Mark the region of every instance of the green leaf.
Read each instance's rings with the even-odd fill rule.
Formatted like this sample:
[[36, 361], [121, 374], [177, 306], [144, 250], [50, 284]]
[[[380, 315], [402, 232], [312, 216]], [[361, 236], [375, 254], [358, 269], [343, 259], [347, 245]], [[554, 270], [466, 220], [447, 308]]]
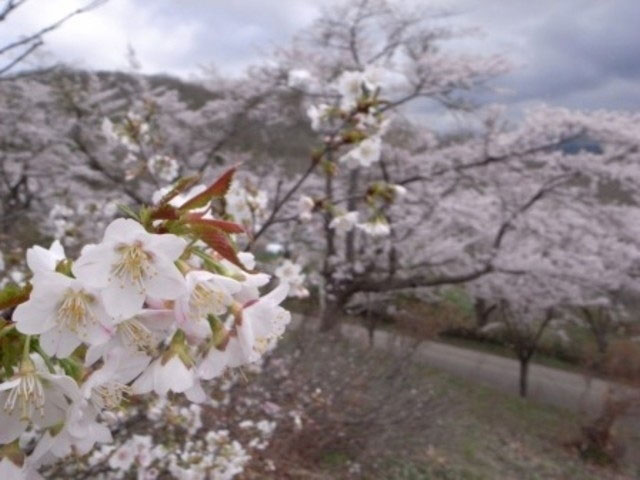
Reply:
[[22, 303], [26, 302], [29, 298], [32, 287], [30, 283], [22, 287], [14, 283], [8, 283], [0, 292], [0, 311], [12, 308]]
[[465, 290], [460, 288], [449, 288], [442, 293], [442, 297], [444, 301], [454, 306], [459, 309], [459, 311], [468, 316], [473, 316], [475, 313], [474, 309], [473, 300]]
[[134, 219], [140, 221], [140, 220], [138, 216], [129, 206], [122, 204], [118, 204], [117, 206], [119, 210], [123, 212], [125, 215]]
[[22, 352], [23, 337], [16, 331], [12, 324], [5, 324], [0, 331], [2, 332], [2, 336], [0, 338], [0, 364], [4, 368], [5, 374], [5, 378], [10, 378], [13, 374], [15, 368], [19, 363]]
[[67, 375], [73, 378], [77, 381], [81, 380], [84, 374], [84, 370], [81, 363], [72, 357], [61, 359], [58, 362], [64, 371], [66, 375]]

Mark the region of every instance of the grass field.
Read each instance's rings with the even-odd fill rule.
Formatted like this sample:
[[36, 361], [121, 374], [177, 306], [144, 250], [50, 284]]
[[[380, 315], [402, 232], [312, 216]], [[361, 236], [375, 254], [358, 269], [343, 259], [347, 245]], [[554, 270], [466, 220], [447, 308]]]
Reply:
[[[600, 466], [583, 461], [571, 445], [579, 436], [583, 418], [566, 410], [541, 405], [464, 381], [428, 367], [413, 364], [410, 381], [412, 386], [421, 391], [429, 391], [439, 407], [424, 435], [408, 433], [400, 446], [392, 441], [383, 454], [375, 454], [375, 468], [359, 469], [371, 459], [364, 453], [334, 449], [325, 452], [314, 466], [307, 465], [288, 478], [346, 479], [361, 478], [376, 480], [626, 480], [640, 478], [640, 468], [624, 461], [618, 466]], [[381, 364], [394, 361], [384, 354], [376, 353], [375, 361]], [[628, 450], [639, 451], [640, 444], [637, 438], [627, 445]], [[402, 437], [404, 431], [386, 432], [391, 438]], [[396, 391], [395, 396], [406, 395], [406, 391]], [[351, 346], [348, 355], [358, 355]], [[320, 356], [316, 358], [320, 362], [326, 361]], [[334, 360], [325, 359], [329, 365]]]
[[628, 465], [617, 469], [599, 467], [583, 462], [570, 445], [578, 436], [581, 419], [576, 415], [561, 409], [539, 405], [483, 387], [469, 384], [445, 374], [427, 370], [426, 374], [437, 386], [437, 392], [449, 400], [454, 406], [444, 419], [438, 421], [441, 425], [438, 440], [431, 449], [426, 451], [423, 458], [417, 458], [394, 465], [385, 477], [401, 480], [454, 479], [492, 480], [497, 479], [529, 480], [556, 479], [596, 480], [638, 478], [640, 470]]

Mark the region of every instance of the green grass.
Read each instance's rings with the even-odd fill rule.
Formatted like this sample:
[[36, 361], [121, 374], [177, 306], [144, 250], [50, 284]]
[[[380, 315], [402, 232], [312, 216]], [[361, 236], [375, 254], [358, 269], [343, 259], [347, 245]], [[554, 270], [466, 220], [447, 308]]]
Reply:
[[[412, 398], [413, 391], [423, 392], [419, 398], [429, 398], [432, 411], [426, 419], [413, 416], [412, 425], [424, 425], [417, 430], [390, 424], [386, 432], [383, 450], [376, 441], [371, 451], [365, 441], [355, 449], [340, 442], [331, 445], [314, 464], [305, 463], [307, 475], [290, 477], [304, 479], [429, 480], [628, 480], [640, 477], [640, 470], [629, 460], [623, 460], [618, 468], [604, 467], [584, 462], [572, 446], [579, 437], [585, 418], [578, 414], [559, 408], [540, 404], [473, 383], [418, 363], [406, 367], [408, 374], [406, 386], [390, 392], [397, 405], [403, 405], [409, 412], [415, 403], [397, 402], [397, 397]], [[311, 353], [312, 362], [306, 368], [324, 377], [348, 372], [342, 366], [375, 363], [378, 372], [383, 372], [394, 365], [397, 357], [382, 350], [370, 350], [350, 344], [344, 339], [331, 339], [329, 349], [322, 348], [322, 335], [304, 348], [315, 348]], [[629, 439], [627, 447], [630, 452], [640, 452], [640, 437]], [[361, 474], [353, 474], [353, 466], [361, 468]], [[363, 398], [356, 395], [357, 402], [362, 402]], [[290, 346], [299, 345], [291, 341]]]
[[[448, 400], [453, 407], [446, 417], [439, 420], [440, 430], [437, 441], [421, 456], [390, 461], [385, 472], [376, 478], [394, 480], [492, 480], [499, 479], [530, 480], [589, 480], [630, 479], [637, 478], [631, 465], [623, 466], [617, 471], [584, 463], [568, 445], [578, 436], [582, 418], [578, 415], [559, 408], [545, 406], [498, 392], [486, 387], [469, 384], [464, 380], [424, 367], [424, 377], [433, 383], [435, 394]], [[638, 444], [629, 447], [638, 449]]]

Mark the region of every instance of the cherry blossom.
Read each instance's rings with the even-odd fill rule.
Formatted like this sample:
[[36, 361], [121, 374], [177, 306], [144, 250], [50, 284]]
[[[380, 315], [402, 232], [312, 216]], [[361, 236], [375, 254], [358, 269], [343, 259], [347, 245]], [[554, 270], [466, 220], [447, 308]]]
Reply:
[[39, 246], [35, 246], [28, 249], [26, 253], [26, 257], [27, 265], [34, 274], [41, 272], [54, 271], [58, 263], [66, 258], [63, 246], [62, 245], [59, 240], [55, 240], [51, 245], [49, 249], [45, 249]]
[[321, 130], [329, 115], [331, 111], [331, 106], [327, 104], [323, 104], [315, 105], [313, 104], [308, 107], [307, 111], [307, 115], [311, 123], [311, 128], [315, 131]]
[[183, 252], [187, 242], [172, 234], [156, 235], [149, 234], [138, 222], [127, 219], [117, 219], [107, 227], [102, 243], [85, 247], [79, 259], [73, 264], [73, 273], [80, 280], [92, 287], [101, 289], [104, 302], [108, 313], [116, 317], [131, 317], [140, 310], [147, 296], [174, 300], [184, 293], [186, 289], [183, 276], [173, 263]]
[[175, 330], [175, 318], [173, 310], [163, 309], [143, 309], [133, 316], [125, 319], [121, 319], [116, 323], [111, 337], [108, 342], [102, 344], [90, 346], [85, 357], [85, 364], [89, 367], [101, 358], [107, 358], [111, 351], [123, 349], [128, 352], [127, 356], [136, 356], [140, 354], [152, 354], [156, 352], [160, 343]]
[[126, 397], [132, 393], [129, 383], [140, 375], [147, 368], [152, 358], [141, 352], [133, 352], [121, 346], [117, 345], [105, 352], [103, 366], [91, 374], [84, 382], [80, 388], [85, 401], [90, 401], [96, 408], [101, 410], [106, 408], [113, 409], [118, 408]]
[[147, 165], [151, 174], [166, 182], [171, 182], [178, 176], [179, 168], [178, 162], [172, 157], [165, 155], [155, 155], [148, 159], [148, 163]]
[[307, 297], [309, 294], [308, 290], [304, 287], [305, 275], [302, 271], [302, 266], [287, 259], [283, 261], [281, 265], [274, 272], [276, 277], [281, 281], [289, 285], [289, 296], [303, 298]]
[[40, 428], [47, 428], [65, 421], [70, 404], [80, 398], [80, 393], [76, 382], [68, 376], [49, 373], [40, 358], [36, 356], [23, 358], [17, 373], [11, 378], [0, 384], [0, 422], [2, 426], [0, 433], [0, 443], [8, 443], [19, 437], [29, 425], [33, 424]]
[[3, 457], [0, 461], [0, 478], [7, 479], [41, 480], [45, 479], [37, 471], [35, 466], [31, 462], [18, 465], [8, 457]]
[[338, 233], [345, 233], [352, 230], [358, 223], [359, 214], [356, 210], [352, 212], [348, 212], [340, 215], [335, 216], [330, 223], [328, 227], [334, 229]]
[[390, 228], [389, 224], [384, 217], [378, 216], [367, 222], [356, 224], [357, 228], [361, 230], [367, 234], [373, 237], [382, 237], [390, 235]]
[[363, 95], [363, 90], [368, 91], [373, 91], [375, 87], [366, 77], [362, 72], [356, 71], [346, 71], [338, 78], [335, 84], [335, 87], [341, 97], [341, 108], [345, 110], [351, 109], [355, 107], [359, 98]]
[[112, 322], [104, 307], [98, 291], [87, 288], [80, 281], [55, 272], [43, 272], [36, 275], [33, 280], [33, 290], [29, 301], [18, 306], [13, 317], [19, 331], [28, 335], [40, 335], [40, 345], [47, 354], [61, 358], [69, 356], [82, 342], [92, 345], [104, 343], [109, 340]]
[[311, 85], [313, 81], [313, 76], [306, 70], [300, 69], [290, 71], [288, 77], [288, 85], [293, 88], [298, 88], [303, 89], [307, 88]]
[[236, 336], [230, 339], [230, 356], [229, 365], [234, 366], [254, 362], [273, 346], [274, 342], [284, 331], [291, 318], [290, 313], [278, 306], [287, 296], [289, 289], [288, 284], [283, 282], [269, 293], [246, 306], [239, 312], [236, 324]]
[[299, 211], [299, 219], [304, 222], [309, 221], [312, 216], [312, 212], [315, 206], [314, 200], [310, 197], [304, 195], [300, 197], [298, 205]]
[[206, 271], [189, 271], [185, 277], [188, 293], [175, 302], [175, 311], [178, 325], [188, 336], [205, 338], [211, 334], [207, 318], [209, 314], [217, 316], [224, 314], [234, 302], [233, 295], [239, 292], [242, 287], [239, 282], [231, 278], [219, 275]]
[[379, 136], [367, 138], [360, 143], [356, 147], [340, 158], [339, 162], [346, 164], [347, 168], [369, 167], [380, 160], [382, 142]]
[[184, 393], [194, 388], [196, 379], [195, 377], [196, 373], [192, 365], [187, 365], [183, 359], [177, 354], [169, 352], [169, 354], [154, 361], [136, 380], [132, 385], [132, 392], [136, 394], [143, 394], [153, 391], [161, 396], [166, 396], [169, 391], [180, 393]]

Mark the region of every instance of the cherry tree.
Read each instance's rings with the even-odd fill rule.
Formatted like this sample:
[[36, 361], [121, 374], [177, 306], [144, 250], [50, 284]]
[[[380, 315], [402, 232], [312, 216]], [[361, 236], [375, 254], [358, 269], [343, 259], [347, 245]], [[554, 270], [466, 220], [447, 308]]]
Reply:
[[[180, 176], [201, 175], [210, 180], [221, 163], [233, 164], [246, 159], [247, 154], [237, 147], [237, 138], [250, 110], [261, 102], [263, 91], [244, 87], [240, 81], [216, 82], [216, 92], [204, 86], [187, 86], [156, 79], [148, 79], [134, 72], [130, 75], [82, 72], [60, 69], [2, 83], [4, 116], [0, 124], [0, 137], [5, 143], [0, 164], [4, 174], [0, 193], [3, 198], [3, 221], [8, 222], [13, 218], [29, 218], [33, 224], [48, 225], [44, 232], [56, 238], [67, 237], [67, 243], [81, 243], [93, 235], [95, 223], [102, 229], [113, 218], [119, 204], [134, 206], [149, 202], [155, 191], [167, 187]], [[91, 218], [91, 225], [84, 225], [88, 213]]]
[[638, 242], [629, 233], [636, 227], [626, 228], [638, 214], [633, 208], [596, 202], [591, 197], [586, 204], [567, 200], [583, 190], [575, 183], [576, 192], [571, 193], [572, 187], [567, 185], [560, 191], [546, 191], [543, 198], [529, 208], [527, 215], [515, 221], [504, 242], [504, 247], [494, 260], [494, 265], [504, 273], [492, 273], [467, 285], [471, 294], [495, 308], [491, 322], [483, 327], [484, 331], [499, 330], [511, 345], [521, 364], [520, 393], [526, 396], [528, 364], [538, 347], [542, 336], [549, 327], [560, 327], [576, 319], [576, 312], [586, 312], [593, 324], [591, 328], [602, 334], [615, 327], [614, 317], [603, 317], [622, 309], [619, 300], [620, 292], [636, 292], [636, 272], [640, 254]]
[[[614, 112], [578, 112], [548, 107], [533, 108], [518, 125], [506, 120], [501, 108], [492, 106], [475, 112], [480, 121], [474, 132], [455, 141], [411, 121], [403, 106], [422, 97], [448, 108], [469, 107], [462, 92], [482, 86], [507, 68], [504, 60], [492, 57], [468, 59], [443, 50], [440, 44], [455, 32], [426, 26], [423, 17], [386, 2], [361, 1], [327, 13], [290, 48], [277, 53], [278, 64], [266, 68], [263, 74], [281, 79], [282, 89], [304, 97], [311, 128], [318, 133], [321, 142], [312, 151], [305, 171], [288, 183], [279, 174], [248, 179], [246, 184], [274, 193], [267, 206], [252, 199], [244, 219], [254, 234], [249, 248], [255, 248], [264, 237], [282, 244], [313, 271], [325, 309], [323, 326], [330, 329], [338, 320], [340, 310], [354, 302], [367, 303], [367, 296], [465, 283], [490, 275], [508, 281], [508, 274], [539, 273], [542, 265], [553, 278], [586, 278], [606, 272], [610, 281], [628, 277], [622, 266], [637, 259], [637, 242], [616, 240], [625, 208], [611, 205], [595, 214], [604, 200], [629, 205], [637, 200], [637, 115]], [[593, 243], [564, 255], [562, 251], [580, 240], [566, 226], [577, 224]], [[597, 147], [570, 151], [571, 144], [586, 140]], [[597, 262], [611, 248], [613, 253], [607, 271]], [[623, 192], [623, 199], [606, 197], [612, 189]], [[550, 247], [561, 253], [549, 260]]]

